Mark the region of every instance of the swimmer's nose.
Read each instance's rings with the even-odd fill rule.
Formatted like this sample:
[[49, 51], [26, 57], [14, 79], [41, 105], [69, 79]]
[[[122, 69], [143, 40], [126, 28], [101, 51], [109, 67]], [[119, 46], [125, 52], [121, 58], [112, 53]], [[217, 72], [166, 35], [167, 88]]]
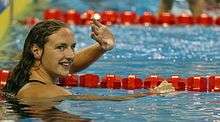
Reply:
[[74, 51], [71, 49], [67, 49], [65, 52], [65, 57], [68, 58], [73, 58], [75, 55], [75, 51]]

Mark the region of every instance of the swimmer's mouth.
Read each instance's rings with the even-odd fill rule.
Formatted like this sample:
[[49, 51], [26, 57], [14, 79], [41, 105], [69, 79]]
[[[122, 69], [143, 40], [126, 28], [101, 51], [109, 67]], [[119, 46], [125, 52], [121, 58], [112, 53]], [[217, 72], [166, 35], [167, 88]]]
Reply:
[[66, 62], [59, 62], [59, 64], [66, 68], [69, 68], [73, 63], [73, 61], [68, 61]]

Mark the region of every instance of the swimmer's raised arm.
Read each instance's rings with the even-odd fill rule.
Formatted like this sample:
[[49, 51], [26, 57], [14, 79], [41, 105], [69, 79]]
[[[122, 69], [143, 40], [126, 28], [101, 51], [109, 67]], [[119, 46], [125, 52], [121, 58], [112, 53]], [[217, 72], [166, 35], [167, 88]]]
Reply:
[[89, 65], [95, 61], [107, 51], [112, 49], [114, 47], [115, 43], [115, 39], [112, 33], [107, 27], [108, 26], [103, 25], [98, 21], [94, 19], [93, 18], [93, 23], [91, 26], [92, 31], [91, 36], [91, 38], [98, 42], [88, 47], [83, 49], [76, 53], [74, 58], [74, 62], [72, 66], [70, 71], [73, 73], [80, 71], [84, 69], [89, 66]]

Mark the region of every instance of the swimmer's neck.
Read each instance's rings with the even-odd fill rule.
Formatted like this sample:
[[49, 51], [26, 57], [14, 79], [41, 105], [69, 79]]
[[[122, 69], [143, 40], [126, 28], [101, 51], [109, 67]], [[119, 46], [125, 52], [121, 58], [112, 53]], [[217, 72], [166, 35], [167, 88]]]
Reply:
[[55, 80], [56, 82], [57, 77], [51, 75], [46, 71], [44, 69], [41, 64], [40, 66], [36, 67], [32, 67], [31, 70], [31, 74], [29, 80], [38, 80], [43, 82], [47, 84], [54, 84]]

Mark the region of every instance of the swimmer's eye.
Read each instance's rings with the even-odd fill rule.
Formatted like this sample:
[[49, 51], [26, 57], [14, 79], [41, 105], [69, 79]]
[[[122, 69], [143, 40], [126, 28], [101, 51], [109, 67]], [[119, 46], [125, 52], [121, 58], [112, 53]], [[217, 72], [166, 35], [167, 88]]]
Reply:
[[72, 45], [71, 46], [72, 51], [75, 51], [76, 44], [74, 44]]
[[58, 48], [57, 49], [61, 50], [59, 51], [64, 51], [66, 47], [67, 46], [61, 45], [56, 47]]

